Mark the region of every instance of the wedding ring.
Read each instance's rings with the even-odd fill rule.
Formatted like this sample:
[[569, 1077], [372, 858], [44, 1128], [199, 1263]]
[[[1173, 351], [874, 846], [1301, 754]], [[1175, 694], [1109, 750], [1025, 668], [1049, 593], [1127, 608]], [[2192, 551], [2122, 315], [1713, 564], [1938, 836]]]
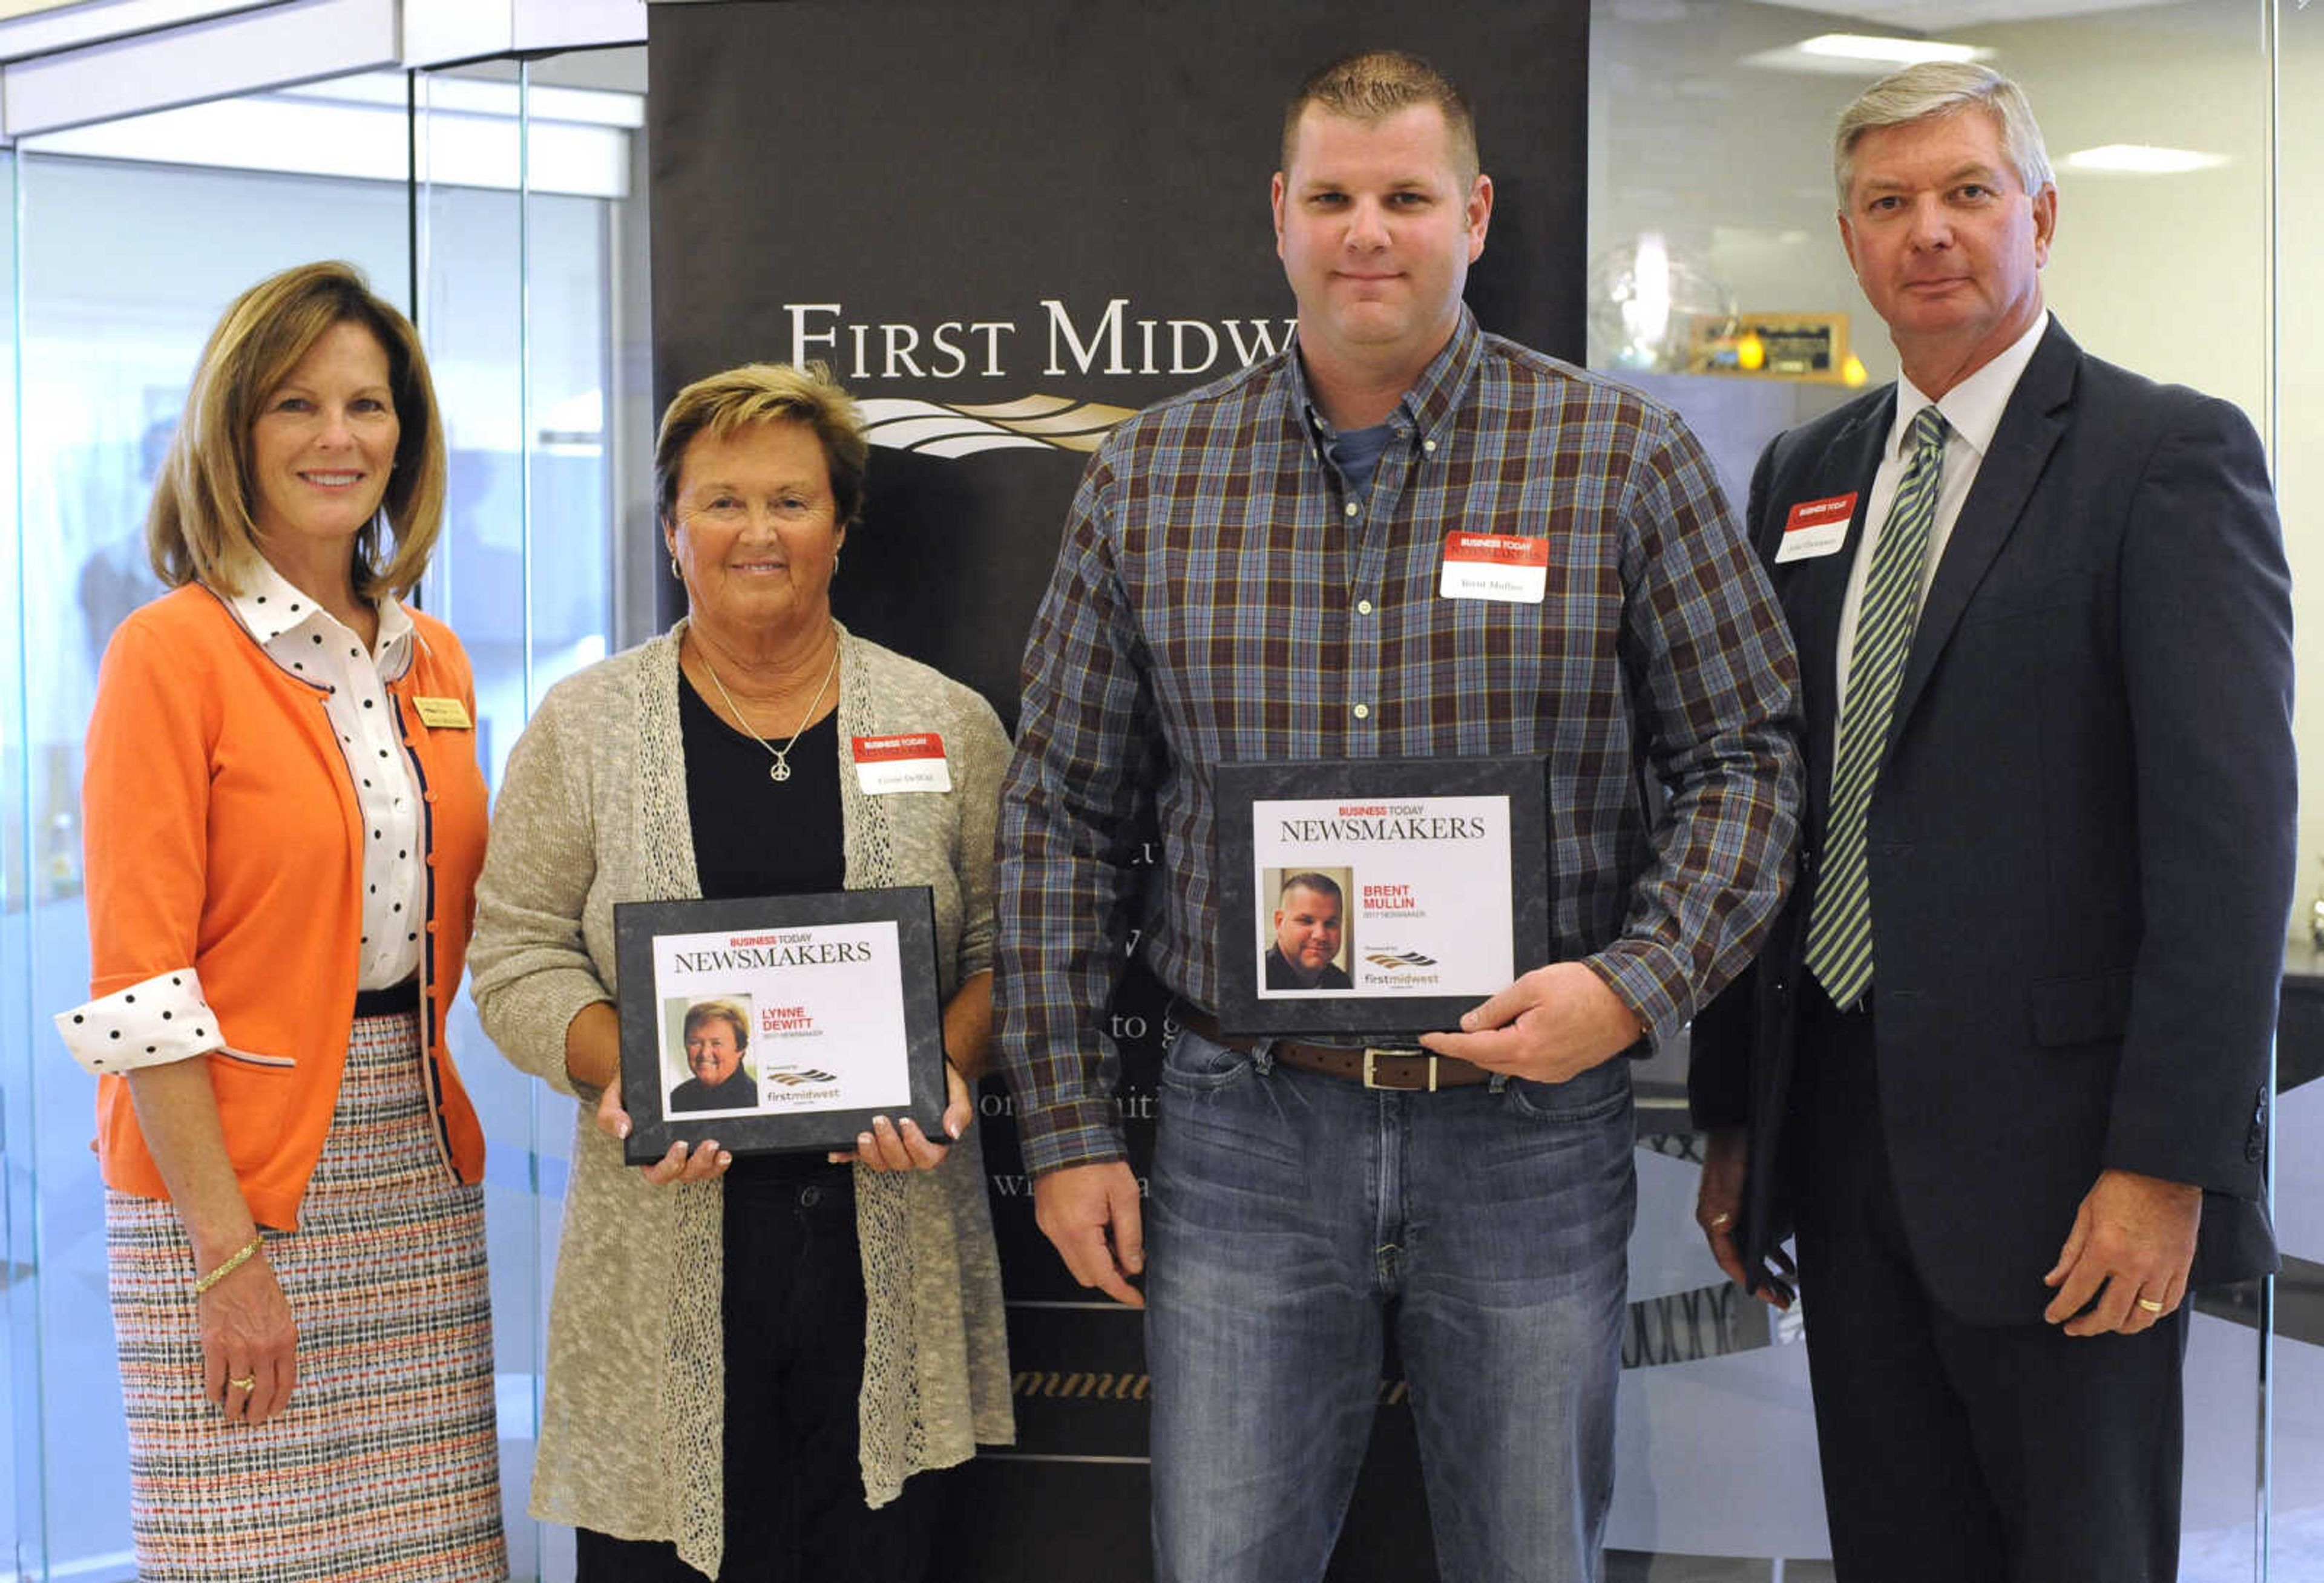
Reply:
[[2163, 1311], [2164, 1304], [2158, 1301], [2142, 1296], [2136, 1299], [2138, 1307], [2152, 1314], [2160, 1314]]
[[1730, 1214], [1722, 1212], [1712, 1218], [1709, 1223], [1711, 1229], [1717, 1229], [1724, 1227], [1729, 1223], [1732, 1218]]
[[254, 1375], [237, 1377], [230, 1377], [226, 1383], [229, 1387], [239, 1389], [246, 1393], [254, 1392], [257, 1382]]

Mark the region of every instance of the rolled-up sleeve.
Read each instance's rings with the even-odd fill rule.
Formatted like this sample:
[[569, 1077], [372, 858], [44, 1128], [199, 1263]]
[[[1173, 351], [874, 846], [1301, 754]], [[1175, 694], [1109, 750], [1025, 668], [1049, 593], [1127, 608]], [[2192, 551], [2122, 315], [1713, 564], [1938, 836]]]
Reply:
[[1030, 1173], [1123, 1157], [1125, 1151], [1113, 1100], [1120, 1062], [1102, 1023], [1127, 949], [1130, 868], [1157, 768], [1149, 761], [1161, 740], [1139, 645], [1112, 568], [1105, 530], [1113, 472], [1111, 448], [1101, 448], [1077, 492], [1056, 568], [1027, 643], [1018, 748], [1003, 788], [996, 894], [996, 1018], [1000, 1062], [1013, 1091], [1024, 1158]]
[[1633, 886], [1622, 934], [1590, 959], [1590, 964], [1637, 1017], [1655, 1047], [1666, 1042], [1753, 958], [1789, 883], [1803, 780], [1796, 738], [1797, 660], [1781, 608], [1698, 443], [1682, 423], [1665, 416], [1661, 431], [1644, 434], [1622, 512], [1625, 640], [1645, 707], [1645, 754], [1666, 799], [1654, 838], [1655, 861]]
[[92, 1072], [110, 1073], [188, 1059], [225, 1046], [226, 1035], [206, 1001], [194, 966], [207, 887], [211, 778], [209, 741], [217, 728], [216, 705], [197, 668], [171, 655], [144, 624], [133, 619], [118, 630], [105, 656], [86, 742], [83, 802], [92, 999], [55, 1016], [56, 1026], [75, 1059]]

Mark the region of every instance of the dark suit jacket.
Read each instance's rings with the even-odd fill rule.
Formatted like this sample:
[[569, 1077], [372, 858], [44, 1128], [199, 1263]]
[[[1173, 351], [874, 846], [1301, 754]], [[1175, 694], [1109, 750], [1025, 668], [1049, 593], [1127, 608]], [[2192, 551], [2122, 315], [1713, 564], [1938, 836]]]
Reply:
[[[2099, 1171], [2116, 1166], [2207, 1189], [2197, 1282], [2239, 1279], [2273, 1268], [2273, 1244], [2260, 1204], [2267, 1068], [2296, 856], [2289, 578], [2262, 450], [2249, 423], [2228, 403], [2151, 382], [2085, 354], [2052, 321], [2015, 391], [1924, 599], [1868, 820], [1868, 857], [1877, 967], [1873, 1006], [1884, 1132], [1917, 1269], [1941, 1302], [1970, 1323], [2033, 1322], [2050, 1297], [2042, 1283]], [[1690, 1084], [1699, 1125], [1749, 1124], [1753, 1160], [1739, 1229], [1754, 1276], [1789, 1227], [1787, 1134], [1802, 994], [1819, 994], [1802, 962], [1831, 775], [1840, 603], [1895, 398], [1890, 387], [1777, 437], [1756, 468], [1748, 519], [1800, 648], [1807, 786], [1798, 883], [1757, 965], [1696, 1020]], [[1840, 553], [1774, 564], [1791, 506], [1856, 492], [1858, 501]]]

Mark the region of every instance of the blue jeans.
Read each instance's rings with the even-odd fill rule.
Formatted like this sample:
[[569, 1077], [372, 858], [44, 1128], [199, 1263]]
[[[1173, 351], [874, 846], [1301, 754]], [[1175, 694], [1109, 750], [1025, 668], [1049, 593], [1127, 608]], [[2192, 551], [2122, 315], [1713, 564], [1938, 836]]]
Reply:
[[1181, 1032], [1166, 1055], [1148, 1219], [1147, 1350], [1153, 1380], [1153, 1516], [1158, 1583], [1303, 1583], [1322, 1578], [1349, 1501], [1380, 1393], [1384, 1324], [1393, 1321], [1406, 1370], [1441, 1576], [1451, 1583], [1591, 1583], [1600, 1578], [1614, 1450], [1613, 1410], [1626, 1300], [1626, 1247], [1635, 1215], [1634, 1131], [1628, 1063], [1619, 1057], [1559, 1086], [1516, 1081], [1425, 1093], [1386, 1092], [1291, 1068]]

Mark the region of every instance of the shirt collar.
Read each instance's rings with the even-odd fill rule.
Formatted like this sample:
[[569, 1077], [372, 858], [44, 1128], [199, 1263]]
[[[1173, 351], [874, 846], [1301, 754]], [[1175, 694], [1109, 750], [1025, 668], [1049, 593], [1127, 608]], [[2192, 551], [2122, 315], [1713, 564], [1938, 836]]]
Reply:
[[[1397, 408], [1386, 421], [1408, 423], [1419, 439], [1434, 438], [1451, 420], [1478, 359], [1483, 336], [1472, 313], [1463, 301], [1452, 337], [1399, 400]], [[1305, 416], [1307, 431], [1319, 456], [1327, 456], [1329, 442], [1337, 435], [1313, 398], [1296, 342], [1287, 361], [1292, 382], [1293, 410]]]
[[[235, 616], [262, 645], [271, 645], [280, 638], [310, 629], [328, 633], [351, 635], [344, 624], [291, 584], [263, 557], [255, 557], [254, 568], [244, 579], [244, 588], [227, 602]], [[386, 595], [378, 602], [379, 626], [373, 654], [377, 667], [383, 676], [399, 676], [408, 662], [414, 629], [409, 613], [397, 599]]]
[[1953, 438], [1965, 441], [1980, 458], [1988, 452], [2015, 389], [2052, 320], [2046, 309], [2024, 333], [1998, 354], [1934, 402], [1900, 373], [1895, 418], [1888, 443], [1890, 455], [1900, 455], [1908, 447], [1911, 425], [1923, 409], [1935, 404], [1943, 417]]

